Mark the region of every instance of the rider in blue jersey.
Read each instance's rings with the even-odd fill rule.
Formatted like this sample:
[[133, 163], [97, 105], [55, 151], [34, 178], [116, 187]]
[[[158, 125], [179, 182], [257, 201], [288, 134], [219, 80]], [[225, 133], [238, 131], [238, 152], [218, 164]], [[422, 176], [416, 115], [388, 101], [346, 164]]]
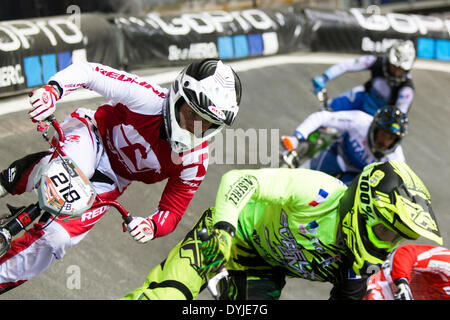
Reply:
[[414, 88], [410, 72], [414, 63], [416, 52], [412, 41], [398, 41], [390, 48], [384, 56], [378, 57], [373, 55], [347, 60], [341, 63], [334, 65], [328, 69], [321, 75], [314, 78], [313, 83], [315, 94], [325, 88], [327, 82], [340, 76], [345, 73], [368, 70], [371, 72], [371, 79], [364, 84], [356, 87], [332, 99], [328, 102], [328, 106], [332, 111], [355, 110], [360, 110], [370, 114], [374, 115], [379, 108], [387, 104], [394, 105], [403, 113], [407, 113], [412, 103], [414, 96]]

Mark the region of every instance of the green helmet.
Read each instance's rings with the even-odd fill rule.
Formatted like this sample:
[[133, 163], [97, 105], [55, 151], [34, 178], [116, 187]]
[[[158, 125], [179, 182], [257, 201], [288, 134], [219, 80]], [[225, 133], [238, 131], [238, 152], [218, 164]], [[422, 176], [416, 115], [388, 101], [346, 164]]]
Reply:
[[394, 250], [403, 239], [416, 239], [422, 236], [443, 245], [443, 242], [431, 206], [430, 195], [425, 185], [406, 163], [394, 160], [384, 163], [373, 163], [365, 167], [360, 175], [354, 179], [340, 202], [340, 212], [343, 240], [354, 256], [355, 260], [353, 267], [354, 271], [358, 273], [369, 265], [382, 263], [390, 252]]

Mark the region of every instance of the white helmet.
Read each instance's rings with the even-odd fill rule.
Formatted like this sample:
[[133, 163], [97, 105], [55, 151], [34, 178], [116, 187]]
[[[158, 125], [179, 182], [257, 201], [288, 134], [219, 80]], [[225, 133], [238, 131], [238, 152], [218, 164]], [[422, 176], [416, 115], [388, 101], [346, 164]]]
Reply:
[[[230, 66], [223, 64], [219, 59], [205, 59], [198, 62], [194, 62], [187, 66], [178, 76], [172, 84], [169, 91], [169, 95], [163, 110], [166, 132], [173, 152], [180, 153], [193, 149], [220, 132], [225, 125], [230, 126], [238, 113], [242, 90], [240, 79]], [[179, 108], [184, 102], [204, 119], [214, 124], [200, 136], [200, 137], [179, 126]]]
[[416, 56], [416, 52], [413, 43], [410, 41], [398, 41], [389, 49], [388, 54], [389, 63], [396, 66], [401, 68], [406, 71], [411, 71]]
[[[408, 41], [398, 41], [391, 46], [388, 50], [386, 54], [384, 68], [385, 75], [392, 84], [398, 84], [406, 80], [407, 74], [412, 68], [416, 56], [416, 52], [412, 41], [406, 40]], [[405, 71], [400, 77], [396, 77], [389, 73], [389, 64], [400, 68]]]

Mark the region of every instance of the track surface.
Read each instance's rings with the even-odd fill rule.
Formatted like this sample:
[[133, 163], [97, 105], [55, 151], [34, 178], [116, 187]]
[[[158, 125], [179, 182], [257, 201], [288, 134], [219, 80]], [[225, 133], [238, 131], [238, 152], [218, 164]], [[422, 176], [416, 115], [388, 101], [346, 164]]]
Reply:
[[[142, 284], [148, 272], [165, 258], [169, 251], [197, 221], [204, 209], [214, 205], [215, 193], [222, 174], [233, 168], [258, 168], [260, 163], [251, 162], [250, 152], [268, 153], [254, 144], [241, 146], [230, 142], [226, 147], [228, 153], [236, 149], [235, 155], [244, 153], [246, 162], [236, 165], [237, 158], [228, 164], [211, 163], [206, 177], [175, 232], [168, 236], [143, 245], [137, 243], [126, 233], [122, 233], [121, 219], [116, 211], [110, 210], [80, 244], [68, 250], [66, 256], [36, 278], [1, 296], [0, 299], [117, 299]], [[450, 98], [450, 73], [437, 71], [413, 70], [416, 90], [416, 97], [409, 115], [410, 124], [408, 136], [404, 140], [403, 146], [408, 163], [420, 175], [431, 192], [433, 205], [444, 239], [444, 245], [448, 247], [450, 239], [450, 200], [447, 187], [450, 180], [450, 127], [448, 123], [450, 112], [448, 102]], [[243, 96], [240, 114], [233, 128], [250, 129], [260, 133], [262, 129], [277, 128], [277, 135], [290, 134], [300, 121], [319, 107], [311, 91], [310, 79], [325, 70], [327, 64], [285, 64], [239, 72], [243, 85]], [[0, 116], [0, 165], [2, 169], [21, 156], [44, 149], [45, 144], [23, 111]], [[119, 201], [135, 216], [145, 216], [153, 211], [158, 202], [164, 184], [150, 185], [133, 183]], [[327, 299], [331, 285], [290, 278], [282, 294], [282, 299]], [[329, 83], [330, 97], [366, 81], [368, 72], [347, 74]], [[61, 120], [75, 108], [81, 106], [94, 108], [105, 100], [99, 98], [84, 101], [60, 103], [56, 115]], [[5, 208], [5, 202], [17, 205], [34, 201], [33, 193], [16, 197], [8, 197], [0, 200], [0, 207]], [[79, 288], [70, 289], [74, 273], [79, 271], [80, 278]], [[203, 292], [198, 299], [210, 299], [208, 292]], [[272, 136], [269, 129], [268, 151], [270, 149]], [[420, 238], [420, 242], [429, 243]]]

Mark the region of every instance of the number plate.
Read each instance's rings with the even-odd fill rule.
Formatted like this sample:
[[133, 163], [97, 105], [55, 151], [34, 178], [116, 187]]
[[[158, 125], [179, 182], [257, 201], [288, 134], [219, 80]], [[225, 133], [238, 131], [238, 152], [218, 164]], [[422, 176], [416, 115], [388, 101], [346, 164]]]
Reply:
[[76, 165], [74, 161], [68, 157], [63, 157], [54, 159], [48, 164], [41, 167], [35, 179], [36, 191], [38, 196], [40, 207], [44, 210], [56, 216], [62, 214], [76, 216], [80, 216], [93, 205], [96, 195], [95, 190], [90, 182]]

